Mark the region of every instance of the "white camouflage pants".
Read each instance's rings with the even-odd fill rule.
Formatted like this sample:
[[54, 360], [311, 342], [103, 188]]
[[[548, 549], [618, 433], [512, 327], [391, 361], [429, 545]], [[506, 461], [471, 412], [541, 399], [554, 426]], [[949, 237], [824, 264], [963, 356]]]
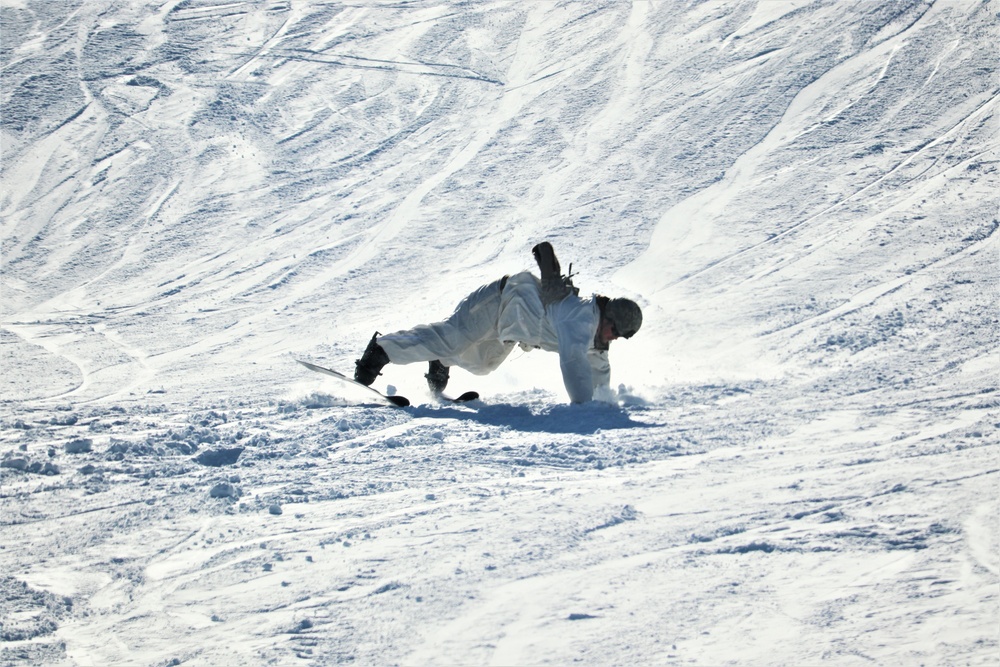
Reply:
[[509, 355], [516, 343], [500, 341], [498, 327], [504, 278], [479, 288], [460, 303], [452, 315], [443, 321], [424, 325], [382, 336], [377, 340], [393, 364], [403, 364], [440, 360], [445, 366], [456, 366], [478, 375], [485, 375], [495, 370]]

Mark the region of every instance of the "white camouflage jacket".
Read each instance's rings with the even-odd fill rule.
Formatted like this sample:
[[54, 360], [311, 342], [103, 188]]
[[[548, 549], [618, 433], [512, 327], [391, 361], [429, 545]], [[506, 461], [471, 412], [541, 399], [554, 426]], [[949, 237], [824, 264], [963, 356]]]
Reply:
[[523, 346], [558, 352], [564, 384], [571, 401], [577, 403], [592, 400], [596, 388], [609, 386], [610, 368], [607, 351], [595, 349], [595, 339], [600, 319], [599, 307], [594, 297], [582, 298], [572, 293], [562, 300], [546, 307], [541, 302], [541, 284], [538, 278], [528, 271], [510, 276], [501, 296], [501, 304], [498, 322], [498, 333], [500, 341], [517, 343]]

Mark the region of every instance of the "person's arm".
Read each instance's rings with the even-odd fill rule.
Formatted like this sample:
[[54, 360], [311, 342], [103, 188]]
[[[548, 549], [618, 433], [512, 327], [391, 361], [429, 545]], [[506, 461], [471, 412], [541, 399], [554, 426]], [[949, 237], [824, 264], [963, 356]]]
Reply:
[[588, 355], [591, 371], [592, 381], [594, 390], [603, 387], [610, 387], [610, 364], [607, 351], [603, 350], [589, 349]]
[[583, 403], [592, 400], [595, 386], [594, 368], [588, 353], [595, 331], [592, 312], [574, 296], [570, 296], [560, 302], [549, 306], [551, 319], [558, 337], [560, 365], [565, 387], [572, 403]]

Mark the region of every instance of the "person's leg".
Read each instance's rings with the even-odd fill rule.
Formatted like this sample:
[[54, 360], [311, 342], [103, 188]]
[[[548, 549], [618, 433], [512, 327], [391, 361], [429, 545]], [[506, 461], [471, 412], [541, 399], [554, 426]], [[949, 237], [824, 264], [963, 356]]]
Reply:
[[496, 328], [502, 288], [505, 281], [503, 279], [481, 287], [464, 299], [446, 320], [430, 324], [418, 325], [413, 328], [377, 337], [377, 345], [385, 354], [389, 362], [397, 364], [438, 361], [445, 366], [457, 365], [464, 368], [468, 362], [474, 363], [479, 356], [475, 352], [476, 347], [497, 338]]

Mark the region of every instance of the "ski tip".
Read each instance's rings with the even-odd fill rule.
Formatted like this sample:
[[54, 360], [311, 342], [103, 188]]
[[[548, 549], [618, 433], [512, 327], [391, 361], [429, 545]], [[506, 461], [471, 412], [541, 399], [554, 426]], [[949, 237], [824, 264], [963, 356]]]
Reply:
[[396, 395], [386, 396], [386, 398], [389, 402], [398, 407], [406, 407], [410, 406], [410, 401], [406, 398], [402, 396]]
[[453, 400], [456, 402], [466, 402], [480, 399], [479, 398], [479, 393], [475, 391], [468, 391]]

